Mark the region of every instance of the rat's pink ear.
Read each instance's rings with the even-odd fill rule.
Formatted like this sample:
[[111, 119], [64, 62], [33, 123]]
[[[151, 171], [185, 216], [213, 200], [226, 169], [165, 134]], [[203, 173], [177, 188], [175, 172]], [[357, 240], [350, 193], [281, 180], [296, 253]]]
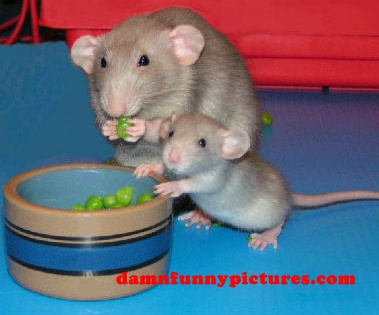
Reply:
[[247, 133], [242, 130], [236, 129], [232, 129], [230, 130], [222, 130], [221, 133], [222, 141], [221, 156], [226, 159], [231, 160], [237, 159], [241, 157], [249, 150], [250, 146], [250, 139]]
[[79, 67], [83, 69], [87, 74], [92, 74], [93, 68], [95, 61], [95, 56], [94, 51], [98, 44], [98, 38], [89, 35], [85, 35], [76, 40], [73, 45], [71, 49], [71, 57], [74, 64]]
[[170, 120], [171, 118], [171, 122], [172, 124], [175, 123], [178, 118], [178, 116], [176, 112], [173, 112], [171, 115]]
[[201, 32], [196, 28], [190, 25], [180, 25], [171, 31], [169, 35], [175, 55], [181, 64], [188, 66], [193, 64], [199, 59], [200, 55], [204, 48], [205, 40]]
[[175, 122], [177, 118], [177, 114], [174, 112], [171, 116], [163, 120], [160, 126], [159, 134], [160, 138], [165, 139], [166, 139], [170, 136], [168, 136], [172, 128], [173, 123]]

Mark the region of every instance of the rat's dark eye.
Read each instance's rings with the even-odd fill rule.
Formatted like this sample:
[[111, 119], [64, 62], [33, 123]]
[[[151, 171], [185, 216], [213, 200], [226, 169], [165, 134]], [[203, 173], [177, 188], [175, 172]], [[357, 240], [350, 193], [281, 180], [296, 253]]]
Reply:
[[106, 68], [108, 64], [107, 60], [103, 57], [102, 58], [100, 64], [102, 68]]
[[201, 146], [203, 148], [207, 147], [206, 146], [206, 140], [202, 138], [202, 140], [201, 138], [198, 142], [199, 146]]
[[149, 56], [143, 55], [142, 55], [138, 62], [138, 66], [145, 66], [149, 65], [150, 61], [148, 57]]
[[169, 139], [170, 138], [174, 135], [174, 131], [170, 131], [168, 135]]

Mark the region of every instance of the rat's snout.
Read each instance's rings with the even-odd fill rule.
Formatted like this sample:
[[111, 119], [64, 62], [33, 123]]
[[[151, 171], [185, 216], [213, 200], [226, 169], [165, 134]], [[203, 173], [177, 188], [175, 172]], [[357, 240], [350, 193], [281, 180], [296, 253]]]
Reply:
[[168, 160], [169, 158], [169, 163], [173, 165], [177, 165], [181, 163], [182, 157], [178, 149], [177, 148], [173, 148], [170, 152], [169, 155]]
[[129, 103], [130, 94], [126, 86], [121, 82], [117, 80], [114, 80], [105, 85], [104, 89], [102, 93], [102, 102], [104, 106], [104, 110], [112, 117], [118, 118], [117, 117], [129, 115], [128, 110], [129, 112], [129, 106], [128, 101]]
[[108, 104], [107, 108], [107, 112], [110, 116], [115, 117], [119, 117], [125, 115], [125, 114], [127, 111], [125, 103], [125, 100], [111, 100]]

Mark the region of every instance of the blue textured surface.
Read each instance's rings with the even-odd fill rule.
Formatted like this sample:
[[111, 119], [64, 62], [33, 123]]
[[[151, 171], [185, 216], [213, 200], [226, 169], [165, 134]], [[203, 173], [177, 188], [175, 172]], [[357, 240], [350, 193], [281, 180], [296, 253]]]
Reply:
[[[74, 302], [45, 297], [22, 288], [12, 281], [6, 270], [3, 248], [0, 257], [0, 308], [2, 314], [161, 314], [232, 314], [379, 314], [379, 249], [379, 201], [350, 203], [309, 211], [294, 211], [279, 240], [279, 247], [276, 251], [271, 248], [264, 252], [251, 250], [247, 245], [247, 234], [224, 228], [213, 228], [209, 231], [185, 228], [183, 223], [174, 221], [174, 242], [170, 270], [183, 275], [242, 275], [243, 271], [249, 274], [308, 275], [313, 279], [319, 275], [355, 275], [355, 285], [240, 285], [236, 287], [209, 285], [163, 285], [133, 297], [101, 302]], [[94, 122], [94, 117], [88, 105], [89, 101], [86, 76], [71, 65], [66, 47], [62, 42], [37, 46], [19, 45], [8, 47], [0, 46], [0, 182], [1, 186], [15, 174], [38, 167], [66, 162], [89, 161], [102, 161], [112, 155], [112, 148], [101, 136]], [[275, 118], [273, 127], [265, 130], [261, 150], [263, 155], [281, 169], [295, 190], [305, 193], [314, 193], [347, 189], [362, 189], [379, 190], [379, 93], [333, 93], [326, 95], [314, 92], [265, 91], [259, 93], [264, 109], [268, 109]], [[3, 226], [1, 226], [0, 237], [3, 238]]]

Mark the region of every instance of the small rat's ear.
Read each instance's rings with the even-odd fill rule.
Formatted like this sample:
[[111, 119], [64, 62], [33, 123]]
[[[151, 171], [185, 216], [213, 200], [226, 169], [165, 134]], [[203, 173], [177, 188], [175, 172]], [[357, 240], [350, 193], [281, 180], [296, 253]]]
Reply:
[[71, 57], [74, 64], [79, 67], [83, 69], [86, 74], [92, 74], [93, 68], [95, 61], [95, 56], [94, 51], [98, 44], [98, 38], [89, 35], [85, 35], [77, 39], [74, 43], [71, 49]]
[[188, 66], [193, 64], [199, 59], [200, 55], [204, 48], [205, 40], [201, 32], [196, 28], [190, 25], [179, 25], [169, 33], [169, 35], [175, 55], [181, 64]]
[[171, 130], [173, 124], [176, 120], [177, 118], [177, 114], [175, 113], [174, 112], [171, 116], [163, 120], [160, 127], [159, 133], [159, 137], [163, 139], [167, 139]]
[[231, 160], [237, 159], [241, 157], [249, 150], [250, 146], [250, 139], [247, 133], [241, 130], [237, 129], [232, 129], [230, 130], [225, 130], [221, 131], [221, 136], [223, 141], [221, 151], [221, 156], [226, 159]]
[[176, 122], [178, 117], [177, 113], [175, 112], [174, 111], [171, 115], [171, 122], [172, 124]]

